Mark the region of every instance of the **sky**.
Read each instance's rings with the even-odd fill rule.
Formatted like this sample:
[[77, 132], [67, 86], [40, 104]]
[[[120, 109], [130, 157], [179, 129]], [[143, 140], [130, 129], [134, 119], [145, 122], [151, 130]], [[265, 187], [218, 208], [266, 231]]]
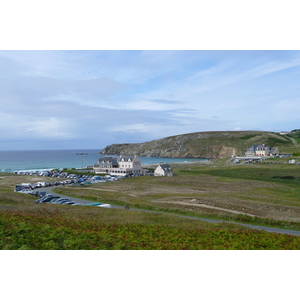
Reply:
[[246, 130], [289, 131], [300, 127], [299, 121], [300, 111], [300, 51], [252, 50], [248, 51], [172, 50], [68, 50], [34, 50], [1, 50], [0, 55], [0, 100], [1, 106], [0, 117], [0, 150], [65, 149], [101, 149], [110, 144], [117, 143], [139, 143], [174, 135], [201, 131]]

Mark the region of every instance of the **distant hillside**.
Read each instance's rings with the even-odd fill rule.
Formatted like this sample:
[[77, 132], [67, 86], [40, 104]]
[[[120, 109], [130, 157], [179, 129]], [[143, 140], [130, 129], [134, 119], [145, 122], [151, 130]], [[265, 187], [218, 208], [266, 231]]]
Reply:
[[266, 144], [272, 147], [278, 146], [280, 151], [280, 146], [289, 146], [293, 144], [293, 141], [287, 136], [272, 132], [258, 131], [220, 131], [216, 132], [200, 132], [180, 135], [168, 137], [143, 143], [112, 144], [104, 148], [99, 154], [135, 155], [153, 157], [174, 157], [197, 158], [220, 158], [235, 155], [243, 155], [250, 146], [254, 144]]

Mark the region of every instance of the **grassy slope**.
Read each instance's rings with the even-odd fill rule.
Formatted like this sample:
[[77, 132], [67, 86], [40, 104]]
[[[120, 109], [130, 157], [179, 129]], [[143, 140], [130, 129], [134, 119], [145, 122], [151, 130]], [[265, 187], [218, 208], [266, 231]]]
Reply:
[[[288, 218], [284, 211], [278, 211], [278, 221], [267, 221], [264, 217], [254, 218], [229, 214], [222, 212], [216, 213], [209, 210], [190, 210], [190, 206], [184, 206], [172, 203], [172, 201], [188, 201], [195, 198], [201, 202], [221, 205], [225, 203], [236, 203], [236, 197], [244, 208], [251, 204], [268, 205], [271, 209], [278, 207], [299, 209], [299, 167], [288, 165], [227, 166], [222, 163], [216, 166], [194, 165], [174, 166], [177, 176], [169, 178], [144, 177], [134, 178], [117, 182], [105, 183], [77, 188], [65, 188], [61, 191], [67, 194], [77, 195], [98, 201], [152, 208], [156, 208], [159, 212], [151, 214], [142, 212], [120, 210], [104, 210], [96, 208], [55, 206], [45, 205], [38, 206], [33, 203], [34, 197], [11, 192], [15, 183], [31, 181], [34, 177], [0, 176], [0, 194], [2, 234], [1, 249], [83, 249], [300, 249], [300, 240], [296, 237], [289, 238], [269, 233], [264, 234], [227, 224], [212, 225], [204, 222], [184, 219], [171, 215], [159, 214], [160, 210], [208, 217], [212, 217], [264, 224], [282, 226], [287, 228], [300, 229], [299, 224], [287, 222]], [[292, 176], [296, 179], [286, 179], [272, 178], [276, 175]], [[122, 236], [131, 236], [125, 240]], [[38, 236], [46, 236], [36, 240]], [[100, 231], [99, 226], [105, 228]]]
[[[195, 157], [216, 158], [224, 155], [225, 156], [232, 155], [235, 148], [235, 154], [244, 154], [249, 147], [254, 144], [267, 144], [272, 147], [276, 146], [285, 148], [294, 147], [292, 140], [285, 136], [273, 132], [253, 131], [235, 131], [229, 132], [224, 131], [220, 132], [200, 132], [173, 136], [149, 142], [137, 144], [120, 144], [107, 146], [103, 151], [104, 154], [113, 154], [111, 153], [124, 154], [133, 153], [142, 156], [151, 155], [149, 156], [180, 157]], [[228, 147], [227, 151], [224, 147]]]
[[[181, 167], [173, 165], [177, 176], [170, 178], [144, 177], [130, 179], [122, 181], [75, 188], [65, 188], [57, 190], [72, 196], [79, 196], [87, 199], [121, 205], [128, 204], [135, 207], [171, 212], [196, 216], [232, 220], [238, 220], [260, 224], [271, 224], [270, 220], [266, 223], [265, 219], [279, 220], [273, 222], [273, 225], [286, 227], [288, 221], [300, 222], [300, 192], [299, 185], [300, 179], [299, 166], [291, 165], [281, 165], [215, 166], [190, 166]], [[250, 218], [218, 210], [190, 206], [194, 202], [227, 209], [233, 209], [241, 213], [253, 213], [257, 218]], [[287, 176], [295, 179], [283, 179]], [[296, 224], [291, 224], [293, 229]]]
[[200, 227], [196, 228], [177, 227], [166, 225], [147, 225], [134, 222], [127, 223], [122, 225], [117, 223], [111, 225], [98, 218], [81, 214], [80, 221], [77, 217], [73, 218], [61, 210], [57, 210], [53, 212], [47, 210], [39, 212], [18, 212], [0, 213], [0, 249], [20, 249], [24, 250], [45, 249], [63, 250], [84, 249], [104, 249], [102, 250], [121, 249], [144, 249], [217, 249], [300, 249], [300, 237], [268, 233], [242, 229], [236, 229], [223, 224], [223, 227], [206, 229]]

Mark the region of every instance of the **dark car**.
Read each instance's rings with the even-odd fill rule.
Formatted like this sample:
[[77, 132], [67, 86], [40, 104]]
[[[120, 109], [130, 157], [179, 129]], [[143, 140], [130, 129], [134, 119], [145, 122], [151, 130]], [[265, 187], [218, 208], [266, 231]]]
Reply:
[[77, 203], [73, 201], [67, 201], [60, 204], [68, 205], [72, 205]]
[[59, 204], [63, 204], [69, 202], [70, 202], [72, 201], [68, 198], [62, 198], [55, 203]]
[[37, 203], [46, 203], [52, 201], [50, 200], [61, 198], [57, 196], [50, 196], [48, 197], [44, 197], [35, 201]]
[[36, 197], [40, 196], [39, 195], [39, 192], [37, 191], [33, 191], [35, 192], [31, 192], [30, 194]]
[[41, 201], [40, 203], [45, 203], [49, 202], [54, 199], [58, 199], [61, 197], [56, 196], [53, 196], [49, 197]]
[[44, 191], [40, 191], [38, 192], [39, 194], [40, 199], [41, 198], [46, 195], [46, 192]]

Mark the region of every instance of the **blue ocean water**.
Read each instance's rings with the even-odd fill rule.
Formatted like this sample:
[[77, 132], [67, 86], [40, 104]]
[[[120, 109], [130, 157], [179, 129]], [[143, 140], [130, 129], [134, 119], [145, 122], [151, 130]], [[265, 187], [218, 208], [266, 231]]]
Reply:
[[[98, 155], [100, 149], [78, 149], [76, 150], [38, 150], [16, 151], [0, 151], [0, 172], [11, 172], [29, 170], [33, 171], [38, 170], [60, 169], [67, 168], [74, 168], [79, 169], [94, 165], [99, 158], [105, 155]], [[144, 165], [163, 163], [169, 163], [192, 162], [206, 160], [206, 159], [171, 158], [150, 157], [139, 157]]]

